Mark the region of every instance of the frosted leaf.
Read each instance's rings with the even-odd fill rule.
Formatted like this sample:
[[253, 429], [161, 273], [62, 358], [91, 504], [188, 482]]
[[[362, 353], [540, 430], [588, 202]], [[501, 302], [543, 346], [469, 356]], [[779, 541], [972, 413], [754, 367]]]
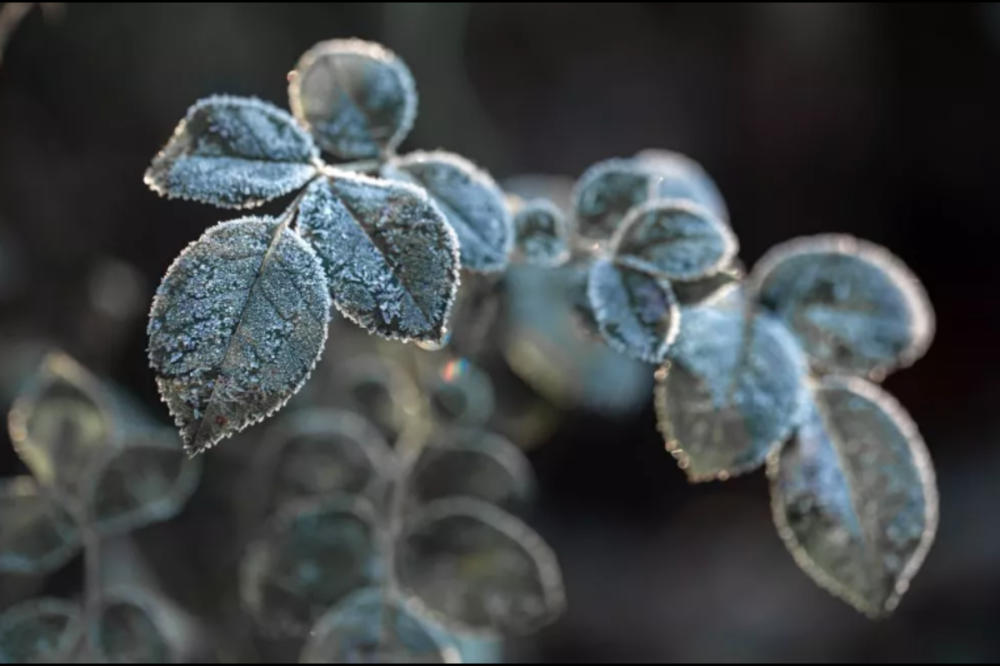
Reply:
[[145, 184], [162, 196], [187, 199], [227, 208], [248, 208], [257, 206], [301, 188], [318, 173], [313, 163], [319, 154], [308, 134], [299, 127], [288, 113], [259, 99], [214, 95], [193, 105], [165, 147], [154, 159], [145, 176]]
[[260, 452], [256, 463], [262, 478], [257, 490], [269, 498], [269, 507], [275, 508], [297, 501], [337, 494], [378, 497], [383, 478], [392, 476], [393, 453], [380, 431], [358, 414], [336, 409], [314, 409], [296, 414], [274, 426]]
[[250, 545], [241, 564], [240, 586], [243, 605], [262, 631], [271, 636], [305, 636], [323, 613], [353, 591], [373, 584], [381, 576], [374, 509], [365, 501], [341, 496], [288, 505], [267, 523], [261, 536]]
[[426, 386], [434, 416], [441, 423], [473, 426], [484, 424], [492, 417], [495, 409], [495, 396], [492, 382], [488, 374], [465, 359], [453, 359], [441, 367], [435, 377]]
[[432, 502], [409, 522], [396, 545], [394, 575], [411, 608], [461, 632], [466, 631], [520, 635], [535, 632], [556, 619], [564, 611], [565, 601], [561, 573], [554, 554], [539, 536], [516, 518], [484, 502], [468, 498], [453, 498]]
[[301, 664], [358, 663], [461, 663], [460, 655], [454, 645], [445, 639], [444, 632], [410, 613], [394, 596], [387, 597], [380, 588], [369, 588], [354, 593], [320, 618], [313, 629], [300, 657]]
[[577, 334], [584, 338], [600, 341], [605, 344], [589, 294], [589, 287], [592, 264], [588, 262], [580, 262], [568, 267], [567, 280], [568, 293], [567, 297], [571, 307], [574, 322], [577, 326]]
[[80, 642], [84, 631], [80, 610], [76, 604], [56, 599], [42, 598], [23, 602], [8, 609], [0, 617], [0, 663], [13, 664], [69, 663], [74, 651]]
[[872, 617], [886, 616], [894, 610], [922, 563], [934, 539], [938, 521], [938, 498], [932, 463], [914, 422], [896, 401], [878, 387], [858, 378], [830, 378], [822, 379], [814, 388], [812, 409], [792, 440], [769, 460], [774, 514], [780, 534], [800, 566], [821, 586]]
[[331, 302], [322, 266], [312, 249], [295, 233], [270, 218], [245, 218], [215, 225], [182, 252], [165, 275], [154, 300], [148, 326], [150, 362], [156, 373], [160, 392], [179, 428], [187, 450], [194, 455], [278, 411], [302, 386], [316, 364], [326, 341]]
[[394, 180], [404, 180], [424, 188], [457, 234], [461, 251], [462, 267], [472, 271], [487, 273], [504, 271], [514, 240], [513, 224], [502, 193], [490, 175], [461, 156], [441, 151], [429, 152], [418, 151], [392, 161], [383, 168], [383, 175]]
[[390, 339], [441, 342], [450, 309], [454, 301], [459, 279], [458, 241], [439, 211], [417, 187], [345, 173], [330, 179], [323, 179], [310, 186], [300, 206], [299, 231], [314, 246], [323, 263], [335, 304], [341, 313], [367, 330]]
[[869, 376], [877, 380], [894, 368], [911, 364], [926, 352], [934, 336], [935, 316], [924, 289], [910, 270], [883, 248], [848, 236], [823, 235], [797, 239], [773, 248], [754, 268], [751, 277], [761, 305], [783, 319], [796, 335], [817, 369]]
[[103, 601], [95, 622], [88, 628], [90, 643], [100, 663], [121, 664], [165, 664], [174, 662], [171, 646], [157, 621], [156, 613], [152, 606], [153, 602], [137, 595], [109, 595]]
[[504, 355], [512, 370], [534, 389], [556, 405], [565, 408], [582, 407], [608, 415], [628, 415], [648, 403], [653, 381], [648, 365], [624, 356], [611, 348], [598, 336], [583, 335], [575, 303], [585, 299], [588, 271], [579, 265], [573, 264], [551, 269], [523, 265], [511, 266], [505, 277], [508, 297], [507, 322], [503, 343]]
[[46, 574], [59, 569], [75, 556], [80, 549], [80, 535], [72, 518], [63, 508], [41, 492], [33, 478], [24, 476], [0, 481], [0, 573], [15, 574]]
[[807, 364], [795, 340], [780, 322], [762, 314], [753, 317], [749, 346], [746, 341], [750, 330], [743, 310], [720, 303], [682, 310], [682, 330], [670, 353], [671, 361], [657, 372], [656, 404], [659, 427], [671, 452], [692, 481], [721, 480], [761, 467], [769, 453], [786, 440], [801, 418], [805, 396], [804, 384]]
[[679, 330], [681, 316], [672, 290], [668, 281], [602, 259], [593, 262], [588, 287], [588, 296], [601, 334], [613, 348], [638, 360], [650, 363], [662, 363]]
[[681, 154], [661, 149], [648, 149], [637, 154], [635, 160], [654, 175], [653, 185], [658, 199], [683, 199], [708, 209], [717, 219], [728, 224], [729, 214], [723, 198], [716, 185], [700, 164]]
[[74, 506], [97, 456], [115, 444], [116, 435], [108, 395], [96, 379], [86, 370], [67, 355], [60, 353], [49, 353], [41, 367], [15, 403], [9, 415], [9, 429], [16, 451], [38, 481], [69, 507]]
[[653, 198], [652, 179], [650, 173], [634, 160], [615, 158], [597, 163], [586, 170], [576, 183], [573, 194], [574, 213], [578, 231], [584, 238], [599, 239], [610, 237], [631, 209]]
[[738, 242], [730, 229], [707, 210], [682, 200], [657, 200], [632, 209], [622, 222], [612, 242], [612, 252], [617, 263], [669, 280], [688, 282], [702, 279], [718, 273], [732, 261], [738, 251]]
[[535, 493], [535, 478], [531, 467], [523, 452], [504, 437], [477, 429], [454, 429], [444, 433], [424, 446], [418, 458], [407, 472], [406, 484], [412, 507], [448, 497], [472, 497], [500, 507], [517, 508], [526, 505]]
[[671, 285], [679, 304], [683, 307], [690, 307], [705, 304], [719, 297], [726, 291], [738, 285], [743, 276], [739, 269], [732, 268], [721, 271], [710, 277], [691, 282], [675, 282]]
[[390, 153], [401, 143], [411, 129], [416, 116], [418, 99], [412, 75], [402, 60], [381, 45], [356, 39], [340, 39], [321, 42], [305, 53], [289, 77], [290, 106], [296, 118], [309, 129], [321, 147], [339, 157], [348, 160], [380, 157]]
[[524, 262], [545, 267], [555, 266], [565, 263], [570, 258], [569, 233], [564, 215], [554, 203], [545, 199], [534, 199], [519, 207], [513, 218], [517, 256]]
[[333, 394], [338, 403], [363, 416], [366, 420], [375, 425], [390, 444], [395, 442], [408, 423], [420, 410], [423, 398], [412, 378], [400, 364], [384, 356], [372, 355], [360, 355], [338, 364], [335, 372]]
[[132, 438], [124, 448], [108, 451], [99, 461], [95, 473], [84, 490], [84, 501], [90, 518], [100, 533], [105, 536], [127, 533], [146, 526], [171, 519], [179, 513], [196, 490], [202, 467], [200, 460], [191, 460], [184, 453], [180, 440], [174, 432], [152, 431]]

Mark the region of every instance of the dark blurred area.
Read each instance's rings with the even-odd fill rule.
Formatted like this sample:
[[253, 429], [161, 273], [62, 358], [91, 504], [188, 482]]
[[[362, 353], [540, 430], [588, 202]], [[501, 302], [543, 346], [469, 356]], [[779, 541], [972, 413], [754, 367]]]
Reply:
[[[146, 359], [145, 312], [157, 282], [175, 256], [210, 225], [237, 215], [191, 203], [162, 201], [142, 184], [143, 171], [191, 103], [212, 93], [254, 95], [286, 107], [286, 75], [303, 51], [322, 39], [353, 36], [381, 41], [406, 59], [418, 83], [421, 113], [404, 149], [441, 147], [468, 156], [502, 180], [525, 172], [577, 176], [593, 162], [653, 147], [683, 151], [706, 166], [725, 195], [748, 266], [774, 243], [821, 231], [851, 233], [889, 247], [922, 278], [938, 314], [938, 335], [928, 357], [885, 383], [918, 422], [937, 466], [942, 502], [940, 536], [895, 617], [875, 624], [817, 588], [795, 565], [771, 525], [767, 480], [759, 473], [724, 484], [690, 486], [663, 447], [650, 405], [633, 420], [613, 420], [582, 412], [565, 414], [557, 434], [532, 453], [543, 492], [531, 522], [553, 546], [564, 568], [569, 610], [553, 628], [512, 646], [512, 657], [551, 661], [992, 661], [1000, 658], [1000, 536], [992, 510], [1000, 504], [1000, 413], [1000, 318], [991, 310], [1000, 300], [1000, 193], [993, 164], [1000, 152], [1000, 7], [995, 5], [711, 4], [558, 4], [204, 3], [191, 5], [71, 4], [58, 22], [32, 11], [11, 39], [0, 73], [0, 250], [18, 270], [0, 284], [0, 341], [26, 337], [56, 343], [134, 392], [166, 421]], [[5, 473], [17, 465], [3, 432], [0, 449]], [[221, 538], [226, 530], [179, 532], [190, 540]], [[114, 292], [119, 284], [142, 285], [140, 295]]]

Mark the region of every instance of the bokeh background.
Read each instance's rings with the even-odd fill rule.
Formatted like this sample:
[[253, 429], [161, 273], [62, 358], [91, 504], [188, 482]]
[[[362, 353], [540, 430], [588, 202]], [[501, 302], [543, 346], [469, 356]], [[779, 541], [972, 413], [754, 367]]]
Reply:
[[[286, 75], [303, 51], [324, 38], [356, 36], [381, 41], [405, 58], [418, 82], [421, 115], [404, 149], [443, 147], [470, 157], [502, 180], [525, 172], [578, 176], [590, 163], [652, 147], [682, 151], [705, 165], [724, 193], [748, 265], [776, 242], [800, 235], [838, 230], [889, 246], [923, 279], [937, 312], [940, 331], [928, 357], [885, 383], [917, 419], [938, 468], [943, 520], [936, 546], [895, 617], [874, 624], [820, 590], [796, 567], [772, 527], [766, 481], [761, 473], [724, 484], [690, 486], [662, 447], [651, 405], [628, 418], [608, 418], [582, 410], [562, 412], [558, 431], [531, 453], [543, 491], [530, 521], [554, 547], [564, 568], [570, 609], [557, 626], [511, 646], [511, 658], [547, 661], [990, 661], [1000, 658], [1000, 445], [1000, 276], [997, 257], [1000, 246], [1000, 6], [990, 4], [872, 5], [803, 3], [699, 4], [603, 4], [428, 3], [71, 4], [58, 22], [30, 13], [10, 42], [0, 73], [0, 371], [7, 382], [32, 362], [31, 345], [58, 344], [133, 392], [166, 422], [145, 357], [144, 314], [159, 278], [182, 247], [229, 214], [191, 203], [161, 201], [142, 184], [143, 170], [192, 102], [213, 92], [252, 95], [286, 106]], [[210, 487], [168, 531], [174, 559], [210, 550], [228, 531], [213, 515]], [[163, 586], [168, 593], [196, 608], [215, 570], [197, 560]], [[18, 469], [3, 432], [0, 453], [4, 474]], [[49, 586], [73, 585], [71, 571]]]

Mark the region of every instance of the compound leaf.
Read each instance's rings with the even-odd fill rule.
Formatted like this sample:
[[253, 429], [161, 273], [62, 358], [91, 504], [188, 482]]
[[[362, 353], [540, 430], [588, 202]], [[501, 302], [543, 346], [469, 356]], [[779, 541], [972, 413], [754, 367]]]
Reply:
[[513, 226], [503, 193], [488, 174], [460, 156], [442, 151], [422, 152], [408, 154], [389, 163], [383, 170], [383, 175], [392, 179], [408, 181], [425, 189], [457, 234], [461, 250], [462, 267], [469, 270], [486, 273], [499, 272], [506, 268], [514, 237]]
[[875, 385], [858, 378], [827, 377], [814, 387], [810, 412], [790, 442], [769, 461], [775, 521], [782, 537], [798, 563], [818, 584], [872, 617], [886, 616], [894, 610], [921, 565], [934, 540], [938, 519], [938, 498], [931, 459], [915, 425], [899, 403]]
[[216, 225], [183, 251], [167, 272], [154, 299], [148, 328], [150, 361], [157, 374], [159, 391], [179, 427], [188, 452], [197, 454], [279, 410], [303, 385], [320, 357], [326, 339], [330, 312], [330, 299], [322, 265], [313, 250], [282, 222], [268, 218], [245, 218]]
[[344, 173], [312, 183], [300, 205], [299, 228], [303, 236], [314, 246], [322, 261], [335, 304], [343, 314], [367, 330], [387, 338], [442, 343], [449, 312], [455, 299], [459, 278], [458, 241], [439, 211], [422, 191], [411, 185]]
[[155, 158], [145, 175], [145, 183], [156, 192], [170, 198], [184, 198], [225, 208], [248, 208], [257, 206], [300, 188], [316, 175], [315, 161], [319, 154], [310, 137], [287, 112], [258, 99], [226, 96], [213, 96], [200, 101], [192, 107], [167, 144]]
[[401, 59], [381, 45], [356, 39], [322, 41], [304, 54], [290, 77], [289, 95], [291, 108], [296, 118], [311, 131], [319, 145], [336, 156], [347, 160], [373, 158], [388, 154], [400, 144], [412, 127], [417, 112], [417, 94], [411, 73]]

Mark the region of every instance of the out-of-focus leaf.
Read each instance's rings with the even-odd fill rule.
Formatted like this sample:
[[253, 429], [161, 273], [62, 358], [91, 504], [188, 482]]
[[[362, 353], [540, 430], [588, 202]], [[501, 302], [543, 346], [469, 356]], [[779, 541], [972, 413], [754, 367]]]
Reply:
[[177, 127], [171, 139], [153, 161], [145, 176], [145, 183], [159, 194], [172, 198], [183, 198], [227, 208], [253, 208], [302, 187], [317, 174], [313, 161], [318, 158], [318, 152], [309, 136], [287, 112], [257, 99], [226, 96], [212, 96], [196, 103]]
[[122, 449], [110, 449], [101, 459], [85, 490], [84, 500], [88, 515], [94, 526], [105, 536], [123, 534], [148, 525], [171, 519], [181, 511], [196, 489], [202, 470], [200, 459], [190, 459], [184, 453], [180, 439], [174, 432], [156, 430], [133, 436]]
[[158, 389], [174, 417], [189, 452], [195, 455], [276, 412], [301, 388], [319, 359], [326, 339], [330, 310], [330, 299], [326, 280], [318, 256], [297, 234], [270, 218], [246, 218], [216, 225], [183, 251], [166, 273], [154, 299], [148, 327], [150, 361], [157, 374]]
[[736, 268], [730, 268], [721, 271], [710, 277], [691, 282], [675, 282], [670, 284], [681, 307], [692, 307], [702, 305], [722, 295], [724, 290], [735, 288], [743, 277], [741, 271]]
[[55, 351], [46, 356], [41, 367], [15, 403], [9, 415], [9, 432], [18, 454], [41, 484], [69, 507], [78, 501], [80, 491], [92, 472], [96, 457], [117, 444], [117, 435], [108, 395], [95, 377], [67, 355]]
[[757, 314], [749, 323], [743, 308], [717, 303], [684, 310], [682, 330], [670, 353], [671, 360], [657, 372], [656, 403], [659, 426], [668, 447], [692, 481], [728, 478], [760, 467], [774, 448], [784, 442], [802, 417], [805, 398], [806, 361], [793, 337], [780, 322], [764, 314]]
[[503, 191], [527, 201], [540, 198], [552, 201], [567, 218], [572, 212], [573, 206], [572, 199], [574, 184], [573, 179], [567, 176], [546, 174], [522, 174], [504, 180], [502, 184]]
[[425, 189], [456, 233], [460, 244], [462, 267], [472, 271], [488, 273], [505, 270], [514, 239], [513, 225], [502, 193], [490, 175], [461, 156], [441, 151], [421, 152], [408, 154], [389, 163], [383, 169], [384, 177], [410, 182]]
[[791, 441], [769, 461], [775, 519], [781, 535], [797, 562], [818, 584], [872, 617], [886, 616], [894, 610], [919, 569], [934, 540], [938, 521], [938, 498], [932, 463], [919, 432], [907, 413], [891, 396], [872, 384], [857, 378], [827, 377], [814, 386], [812, 410]]
[[659, 149], [647, 149], [636, 155], [635, 160], [654, 175], [654, 188], [658, 199], [682, 199], [707, 208], [721, 221], [728, 224], [729, 218], [727, 207], [716, 185], [701, 165], [680, 153]]
[[342, 159], [373, 158], [389, 154], [400, 144], [412, 127], [417, 111], [417, 95], [412, 75], [403, 61], [381, 45], [356, 39], [341, 39], [321, 42], [305, 53], [290, 76], [289, 96], [292, 112], [311, 132], [320, 146]]
[[732, 261], [738, 251], [738, 242], [731, 230], [708, 210], [682, 200], [657, 200], [632, 209], [622, 222], [612, 242], [612, 252], [617, 263], [673, 281], [689, 282], [702, 279], [718, 273]]
[[819, 370], [865, 375], [877, 380], [893, 369], [911, 364], [926, 352], [934, 336], [935, 316], [925, 291], [911, 271], [885, 249], [849, 236], [825, 235], [793, 240], [772, 249], [754, 268], [751, 279], [761, 304], [785, 321], [799, 339], [813, 363]]
[[320, 616], [351, 592], [369, 586], [379, 579], [381, 570], [375, 510], [361, 498], [330, 497], [298, 504], [288, 505], [269, 521], [260, 537], [250, 545], [241, 565], [241, 595], [244, 607], [257, 623], [262, 632], [274, 636], [305, 636]]
[[153, 601], [137, 594], [111, 594], [104, 598], [99, 612], [88, 629], [90, 646], [94, 651], [99, 663], [122, 664], [160, 664], [173, 663], [175, 659], [168, 639], [157, 621]]
[[512, 516], [482, 501], [466, 498], [453, 498], [432, 502], [408, 523], [396, 546], [393, 574], [411, 609], [420, 614], [428, 614], [438, 621], [458, 631], [510, 634], [532, 633], [555, 620], [564, 611], [565, 601], [560, 569], [553, 553], [536, 533]]
[[593, 262], [588, 287], [588, 297], [601, 334], [613, 348], [638, 360], [650, 363], [662, 363], [679, 330], [681, 316], [669, 281], [602, 259]]
[[654, 198], [653, 182], [650, 173], [634, 160], [615, 158], [600, 162], [587, 169], [577, 182], [573, 195], [574, 214], [578, 231], [584, 238], [601, 239], [610, 237], [631, 209]]
[[300, 207], [299, 228], [304, 237], [315, 246], [322, 261], [334, 300], [340, 312], [367, 330], [390, 339], [442, 342], [450, 309], [454, 301], [459, 279], [458, 241], [438, 209], [420, 189], [410, 185], [345, 173], [315, 182], [309, 189]]
[[454, 359], [441, 366], [439, 370], [425, 386], [435, 417], [444, 424], [476, 426], [486, 423], [493, 416], [495, 405], [495, 396], [492, 382], [488, 374], [466, 359]]
[[511, 266], [506, 276], [508, 302], [506, 331], [504, 337], [504, 355], [514, 372], [549, 400], [561, 407], [581, 406], [604, 414], [619, 415], [630, 413], [648, 403], [653, 381], [647, 365], [626, 357], [609, 347], [602, 339], [583, 335], [575, 307], [575, 299], [586, 294], [585, 286], [588, 273], [577, 265], [549, 269], [527, 266]]
[[257, 465], [261, 473], [261, 482], [258, 491], [267, 495], [269, 508], [276, 508], [293, 502], [337, 494], [364, 496], [374, 499], [379, 497], [383, 483], [392, 477], [393, 453], [379, 429], [357, 414], [337, 409], [315, 409], [292, 415], [274, 426], [259, 454]]
[[361, 415], [378, 428], [389, 443], [393, 445], [411, 420], [418, 416], [423, 398], [419, 389], [412, 378], [400, 364], [389, 358], [372, 354], [355, 356], [337, 365], [332, 393], [338, 405], [342, 406]]
[[29, 600], [8, 609], [0, 617], [0, 664], [25, 664], [68, 663], [84, 632], [80, 610], [77, 605], [63, 600], [45, 598]]
[[444, 640], [445, 633], [412, 614], [394, 597], [387, 597], [381, 588], [368, 588], [352, 594], [320, 618], [313, 629], [300, 657], [301, 664], [355, 663], [461, 663], [460, 655], [452, 642]]
[[469, 497], [507, 508], [517, 508], [526, 505], [534, 495], [535, 479], [531, 466], [520, 449], [501, 436], [478, 429], [453, 429], [440, 434], [423, 448], [407, 474], [405, 482], [408, 494], [413, 500], [409, 506], [414, 507], [449, 497]]
[[566, 262], [570, 257], [569, 232], [566, 220], [561, 210], [553, 203], [546, 199], [533, 199], [521, 205], [513, 216], [516, 254], [522, 262], [545, 267], [557, 266]]
[[44, 574], [57, 570], [67, 563], [80, 549], [80, 536], [72, 517], [58, 504], [41, 492], [33, 478], [25, 476], [0, 481], [0, 573], [15, 574]]
[[489, 345], [496, 330], [497, 319], [501, 309], [502, 283], [495, 275], [485, 275], [464, 271], [461, 280], [461, 287], [458, 292], [455, 304], [452, 310], [446, 333], [446, 344], [452, 354], [461, 357], [468, 357], [476, 355]]

